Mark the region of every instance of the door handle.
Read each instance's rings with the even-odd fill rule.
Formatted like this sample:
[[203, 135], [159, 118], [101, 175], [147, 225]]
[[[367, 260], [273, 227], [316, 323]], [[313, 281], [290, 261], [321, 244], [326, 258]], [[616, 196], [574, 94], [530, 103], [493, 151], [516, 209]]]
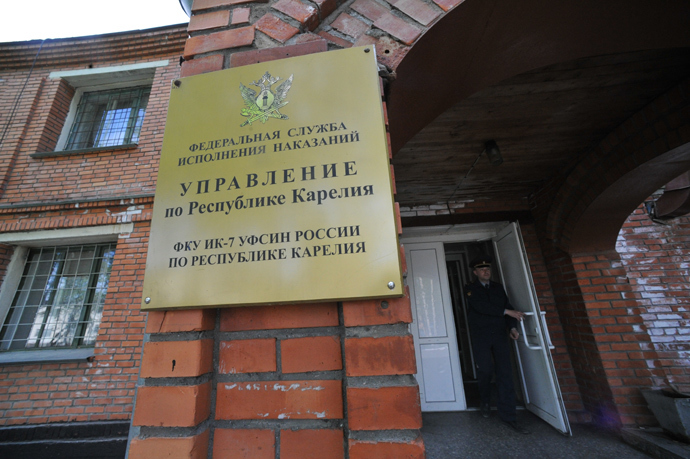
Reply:
[[544, 332], [545, 336], [545, 340], [549, 349], [553, 350], [555, 347], [552, 343], [550, 338], [550, 334], [545, 320], [545, 316], [546, 312], [544, 311], [540, 311], [540, 319], [542, 323], [542, 328]]
[[[553, 350], [555, 347], [552, 343], [550, 337], [547, 326], [545, 320], [545, 311], [540, 311], [539, 315], [541, 320], [545, 336], [545, 340], [547, 345], [549, 349]], [[522, 331], [523, 342], [527, 348], [534, 350], [540, 350], [542, 346], [536, 345], [531, 345], [527, 340], [526, 331], [524, 321], [519, 321]], [[527, 316], [534, 316], [534, 312], [525, 312], [524, 314]]]
[[[522, 331], [522, 335], [523, 341], [525, 345], [528, 349], [535, 350], [542, 350], [541, 346], [537, 345], [536, 346], [529, 343], [527, 339], [527, 335], [524, 323], [524, 320], [520, 320], [519, 323]], [[532, 312], [525, 312], [524, 314], [527, 316], [532, 316], [535, 314]]]

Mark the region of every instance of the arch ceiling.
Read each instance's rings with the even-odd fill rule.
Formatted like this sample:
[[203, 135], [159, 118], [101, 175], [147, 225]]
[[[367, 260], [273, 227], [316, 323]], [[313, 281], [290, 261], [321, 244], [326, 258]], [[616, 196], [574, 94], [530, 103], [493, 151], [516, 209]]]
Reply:
[[[529, 0], [466, 0], [429, 29], [415, 44], [396, 69], [396, 78], [389, 87], [388, 106], [399, 202], [403, 205], [424, 204], [448, 200], [527, 197], [563, 170], [574, 166], [588, 149], [640, 109], [690, 75], [690, 3], [683, 1], [641, 1], [637, 0], [560, 2]], [[506, 162], [494, 168], [482, 157], [467, 178], [463, 179], [488, 139], [496, 139]]]

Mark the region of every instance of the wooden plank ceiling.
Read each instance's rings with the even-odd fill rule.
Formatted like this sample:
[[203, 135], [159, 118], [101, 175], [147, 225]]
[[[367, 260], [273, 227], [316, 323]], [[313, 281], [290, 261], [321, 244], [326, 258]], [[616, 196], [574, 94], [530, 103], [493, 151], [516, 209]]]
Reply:
[[[511, 199], [529, 196], [564, 169], [571, 168], [593, 146], [624, 121], [656, 98], [690, 76], [690, 50], [684, 49], [639, 52], [586, 58], [547, 67], [516, 76], [477, 93], [456, 104], [424, 128], [396, 154], [393, 160], [396, 175], [397, 199], [402, 205], [417, 205], [468, 199]], [[464, 178], [483, 149], [484, 141], [495, 139], [505, 160], [501, 166], [491, 166], [485, 156], [480, 157], [470, 174]], [[442, 87], [431, 90], [443, 91]]]

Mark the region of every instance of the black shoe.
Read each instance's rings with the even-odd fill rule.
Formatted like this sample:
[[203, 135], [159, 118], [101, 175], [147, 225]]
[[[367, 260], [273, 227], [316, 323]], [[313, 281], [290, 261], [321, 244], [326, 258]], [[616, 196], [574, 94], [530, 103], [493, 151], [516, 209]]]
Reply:
[[480, 408], [482, 416], [485, 418], [489, 418], [490, 414], [490, 409], [489, 405], [481, 405], [481, 408]]
[[516, 432], [518, 433], [525, 434], [529, 434], [532, 433], [528, 430], [522, 427], [515, 421], [503, 421], [504, 423]]

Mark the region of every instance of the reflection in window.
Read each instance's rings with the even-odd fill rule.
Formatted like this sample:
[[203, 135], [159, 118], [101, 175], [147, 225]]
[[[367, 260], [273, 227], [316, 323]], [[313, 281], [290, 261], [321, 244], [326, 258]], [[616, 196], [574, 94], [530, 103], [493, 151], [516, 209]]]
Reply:
[[89, 347], [94, 345], [100, 322], [115, 250], [115, 243], [82, 246], [44, 247], [30, 250], [20, 283], [0, 333], [0, 350], [18, 350], [23, 349]]

